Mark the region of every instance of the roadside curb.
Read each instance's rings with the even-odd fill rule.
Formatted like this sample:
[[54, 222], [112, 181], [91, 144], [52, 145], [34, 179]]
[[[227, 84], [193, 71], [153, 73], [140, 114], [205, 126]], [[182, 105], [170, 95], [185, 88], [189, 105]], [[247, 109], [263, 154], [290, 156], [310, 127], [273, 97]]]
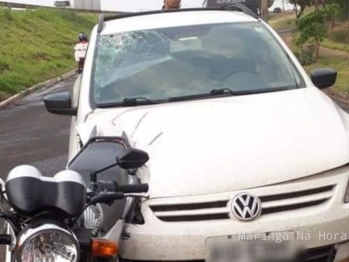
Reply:
[[349, 97], [343, 94], [339, 91], [332, 88], [328, 89], [330, 90], [324, 90], [322, 91], [332, 99], [344, 104], [349, 105]]
[[59, 82], [69, 78], [75, 75], [76, 73], [76, 69], [73, 70], [67, 73], [52, 79], [50, 79], [35, 85], [11, 97], [1, 102], [0, 103], [0, 110], [9, 105], [23, 98], [36, 91], [46, 89], [55, 84]]

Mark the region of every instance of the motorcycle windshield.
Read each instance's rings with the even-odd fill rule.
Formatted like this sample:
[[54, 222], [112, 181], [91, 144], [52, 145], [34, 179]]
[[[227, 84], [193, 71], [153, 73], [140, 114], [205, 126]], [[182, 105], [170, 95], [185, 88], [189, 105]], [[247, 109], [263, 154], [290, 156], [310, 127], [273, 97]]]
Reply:
[[[83, 178], [88, 188], [90, 184], [90, 173], [104, 168], [113, 164], [116, 163], [117, 156], [126, 149], [126, 145], [122, 139], [116, 138], [93, 138], [81, 150], [67, 165], [67, 169], [73, 170], [79, 173]], [[116, 166], [97, 175], [99, 180], [114, 180], [121, 184], [128, 184], [128, 178], [127, 171], [120, 168], [121, 167]]]

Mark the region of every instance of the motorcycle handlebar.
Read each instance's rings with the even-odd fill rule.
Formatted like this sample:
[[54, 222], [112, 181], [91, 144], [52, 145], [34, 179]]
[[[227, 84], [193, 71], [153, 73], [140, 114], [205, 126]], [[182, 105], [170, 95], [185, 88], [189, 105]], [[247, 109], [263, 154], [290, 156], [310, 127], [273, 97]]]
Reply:
[[125, 197], [124, 193], [118, 192], [106, 192], [101, 194], [100, 194], [93, 197], [89, 203], [89, 205], [91, 205], [99, 203], [104, 203], [109, 204], [116, 200], [120, 200], [125, 198]]
[[111, 204], [116, 200], [120, 200], [130, 196], [133, 197], [140, 197], [142, 196], [137, 194], [142, 193], [147, 193], [149, 188], [148, 184], [140, 184], [126, 185], [118, 186], [116, 182], [114, 181], [98, 181], [98, 185], [99, 189], [104, 192], [102, 192], [93, 196], [88, 201], [88, 205], [93, 205], [98, 203]]
[[118, 191], [125, 193], [147, 193], [149, 189], [149, 188], [148, 184], [135, 184], [133, 185], [126, 185], [118, 186]]
[[114, 181], [98, 181], [97, 183], [99, 190], [104, 191], [113, 192], [117, 192], [118, 190], [117, 191], [118, 186], [116, 182]]
[[114, 181], [98, 181], [97, 184], [98, 184], [98, 188], [102, 191], [114, 192], [129, 193], [147, 193], [149, 189], [149, 188], [148, 184], [138, 184], [124, 185], [120, 185], [120, 186]]

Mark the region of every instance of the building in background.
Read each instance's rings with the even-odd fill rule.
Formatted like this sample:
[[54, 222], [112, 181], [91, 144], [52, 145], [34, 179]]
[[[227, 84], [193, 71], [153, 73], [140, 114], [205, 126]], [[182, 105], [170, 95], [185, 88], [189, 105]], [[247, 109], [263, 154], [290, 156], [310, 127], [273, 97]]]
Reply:
[[[101, 0], [70, 0], [70, 7], [75, 9], [88, 10], [100, 11], [99, 10], [107, 11], [102, 8]], [[116, 0], [115, 2], [117, 2]], [[117, 11], [119, 11], [118, 9]]]
[[269, 7], [268, 11], [271, 12], [275, 12], [276, 10], [285, 11], [295, 11], [295, 9], [296, 7], [298, 11], [300, 7], [298, 5], [296, 6], [293, 4], [288, 1], [290, 0], [274, 0], [274, 3]]

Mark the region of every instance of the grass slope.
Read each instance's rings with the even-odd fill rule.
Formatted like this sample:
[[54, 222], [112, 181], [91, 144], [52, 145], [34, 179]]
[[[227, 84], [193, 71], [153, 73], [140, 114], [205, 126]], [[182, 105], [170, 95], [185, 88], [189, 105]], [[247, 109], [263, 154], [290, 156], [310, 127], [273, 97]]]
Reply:
[[35, 84], [57, 76], [75, 68], [75, 63], [73, 49], [79, 32], [84, 31], [89, 34], [92, 28], [97, 21], [97, 16], [94, 14], [78, 14], [63, 10], [47, 9], [42, 9], [22, 11], [11, 11], [7, 9], [0, 9], [0, 100], [25, 89]]

